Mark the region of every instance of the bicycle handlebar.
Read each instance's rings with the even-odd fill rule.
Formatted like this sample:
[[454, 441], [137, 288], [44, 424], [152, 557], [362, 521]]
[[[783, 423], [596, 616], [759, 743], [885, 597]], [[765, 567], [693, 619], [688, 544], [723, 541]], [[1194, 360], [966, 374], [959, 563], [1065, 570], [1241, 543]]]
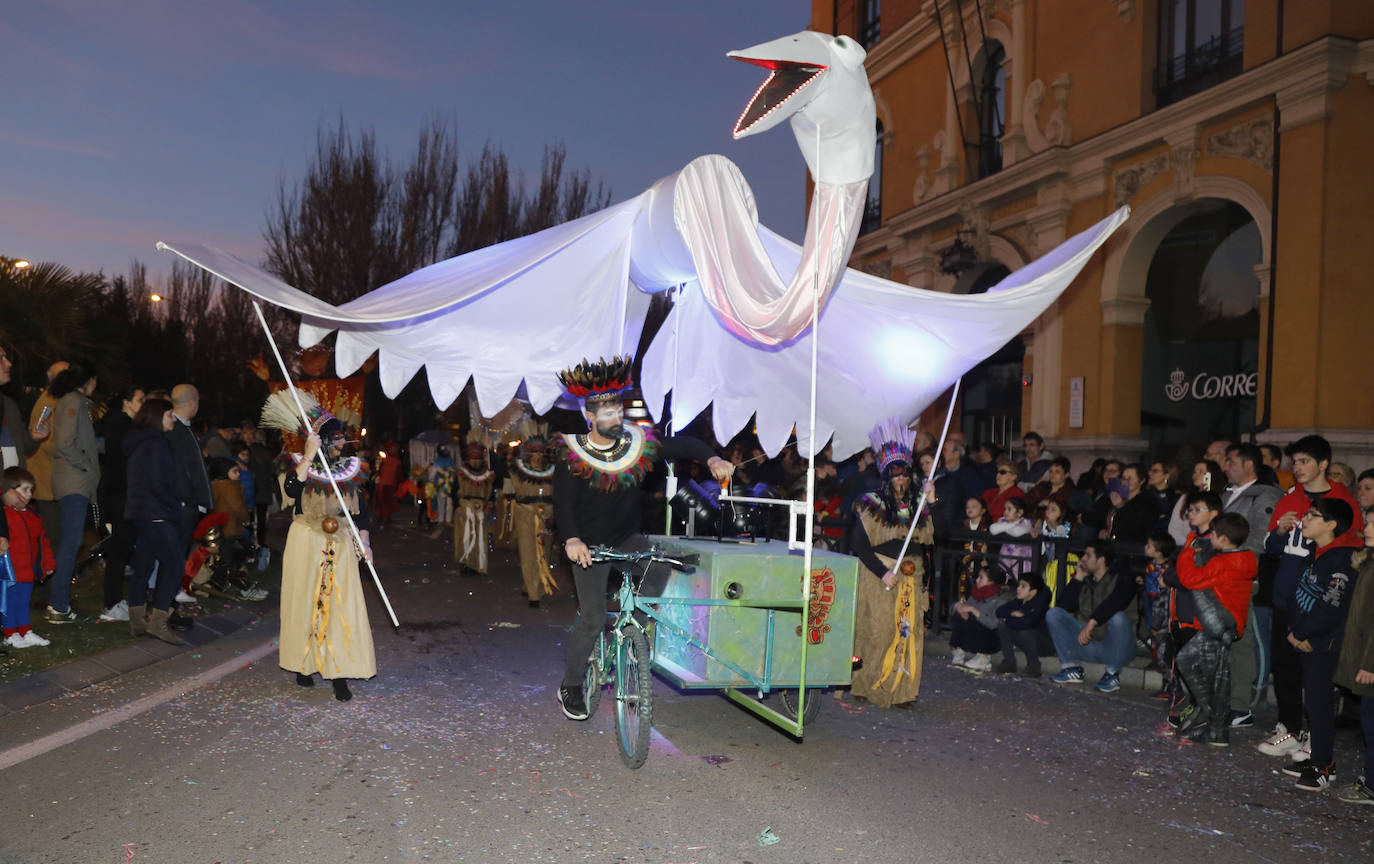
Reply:
[[652, 547], [646, 550], [629, 552], [620, 551], [608, 546], [594, 546], [589, 549], [593, 562], [614, 562], [633, 563], [641, 561], [649, 561], [665, 563], [684, 572], [690, 572], [699, 561], [699, 555], [695, 554], [672, 556], [660, 547]]

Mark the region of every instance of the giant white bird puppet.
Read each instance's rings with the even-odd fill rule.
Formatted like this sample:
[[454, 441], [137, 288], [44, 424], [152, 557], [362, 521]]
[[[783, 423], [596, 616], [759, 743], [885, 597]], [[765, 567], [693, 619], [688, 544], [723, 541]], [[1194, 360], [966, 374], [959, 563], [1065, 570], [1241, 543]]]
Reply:
[[[753, 416], [760, 441], [770, 455], [781, 449], [795, 429], [804, 454], [811, 450], [811, 341], [819, 331], [815, 441], [832, 439], [837, 460], [868, 446], [867, 431], [881, 417], [914, 418], [963, 374], [1028, 326], [1061, 294], [1095, 251], [1129, 214], [1125, 207], [977, 297], [917, 289], [844, 268], [858, 232], [874, 158], [875, 111], [859, 45], [847, 37], [805, 31], [728, 55], [769, 71], [735, 125], [735, 138], [756, 134], [789, 120], [815, 185], [802, 248], [759, 225], [750, 188], [735, 165], [721, 155], [702, 156], [634, 198], [571, 222], [431, 265], [335, 308], [218, 249], [199, 245], [158, 244], [258, 297], [301, 314], [300, 344], [309, 347], [337, 329], [336, 372], [353, 373], [375, 350], [384, 392], [394, 397], [423, 365], [437, 406], [446, 407], [473, 381], [480, 410], [491, 417], [521, 391], [537, 414], [548, 410], [562, 394], [556, 374], [582, 358], [633, 352], [652, 293], [680, 287], [672, 311], [642, 359], [641, 390], [656, 418], [670, 392], [674, 425], [680, 427], [713, 405], [713, 428], [720, 441], [730, 440]], [[820, 310], [818, 327], [811, 328], [813, 301]]]

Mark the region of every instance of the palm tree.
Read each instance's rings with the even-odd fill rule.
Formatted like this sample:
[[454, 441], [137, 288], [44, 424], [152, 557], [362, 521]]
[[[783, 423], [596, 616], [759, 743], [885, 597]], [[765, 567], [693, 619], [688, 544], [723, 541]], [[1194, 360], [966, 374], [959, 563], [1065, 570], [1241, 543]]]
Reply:
[[42, 386], [45, 367], [57, 360], [78, 356], [87, 359], [99, 370], [121, 367], [118, 348], [99, 325], [104, 297], [104, 278], [99, 274], [77, 273], [59, 263], [39, 263], [25, 269], [0, 268], [0, 340], [12, 348], [11, 354], [16, 367], [12, 377], [22, 384]]

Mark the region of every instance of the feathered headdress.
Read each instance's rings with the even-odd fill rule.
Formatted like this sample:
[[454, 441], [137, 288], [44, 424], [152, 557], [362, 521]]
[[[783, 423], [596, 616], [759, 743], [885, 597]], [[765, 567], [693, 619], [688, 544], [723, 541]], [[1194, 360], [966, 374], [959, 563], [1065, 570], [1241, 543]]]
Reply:
[[910, 466], [913, 461], [912, 446], [916, 437], [914, 431], [908, 428], [906, 424], [895, 418], [888, 418], [875, 426], [869, 433], [869, 438], [877, 458], [879, 472], [885, 472], [890, 465], [900, 462]]
[[609, 362], [604, 357], [595, 363], [584, 360], [571, 369], [559, 373], [559, 380], [568, 394], [591, 403], [621, 398], [621, 393], [633, 385], [632, 374], [633, 357], [627, 355], [613, 357]]
[[531, 419], [527, 419], [521, 422], [519, 429], [521, 437], [520, 449], [523, 456], [533, 455], [537, 453], [546, 453], [549, 446], [548, 427], [546, 423]]
[[310, 433], [320, 434], [327, 423], [334, 421], [342, 425], [334, 415], [322, 407], [314, 396], [304, 391], [297, 391], [309, 422], [309, 429], [303, 426], [296, 404], [287, 390], [280, 390], [271, 394], [264, 403], [260, 417], [260, 427], [273, 428], [304, 438]]
[[464, 459], [480, 458], [485, 461], [487, 450], [487, 433], [482, 427], [475, 425], [468, 432], [464, 445]]

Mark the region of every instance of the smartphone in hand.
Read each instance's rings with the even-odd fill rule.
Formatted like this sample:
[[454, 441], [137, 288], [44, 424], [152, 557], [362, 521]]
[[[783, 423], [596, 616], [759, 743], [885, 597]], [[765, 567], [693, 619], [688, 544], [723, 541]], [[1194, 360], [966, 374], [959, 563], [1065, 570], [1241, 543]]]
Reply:
[[32, 431], [35, 438], [41, 439], [46, 437], [48, 433], [48, 420], [52, 413], [52, 406], [45, 406], [40, 413], [38, 420], [34, 426]]

